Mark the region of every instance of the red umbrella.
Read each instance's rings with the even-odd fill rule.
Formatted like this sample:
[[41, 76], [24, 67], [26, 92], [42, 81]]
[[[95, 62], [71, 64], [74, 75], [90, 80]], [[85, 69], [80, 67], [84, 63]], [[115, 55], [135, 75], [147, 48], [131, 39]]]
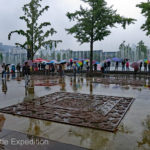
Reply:
[[40, 58], [38, 58], [32, 61], [35, 63], [40, 63], [44, 61], [49, 62], [47, 60]]
[[138, 69], [140, 66], [141, 65], [137, 62], [133, 62], [130, 66], [135, 69]]

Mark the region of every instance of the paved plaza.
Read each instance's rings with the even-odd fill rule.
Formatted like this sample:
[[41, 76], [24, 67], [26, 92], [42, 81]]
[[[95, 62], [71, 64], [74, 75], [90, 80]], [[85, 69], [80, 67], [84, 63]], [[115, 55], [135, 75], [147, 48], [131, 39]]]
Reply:
[[[0, 128], [1, 127], [0, 137], [10, 137], [26, 139], [25, 137], [32, 137], [41, 139], [45, 139], [49, 141], [49, 145], [45, 145], [44, 149], [64, 149], [74, 149], [113, 150], [136, 150], [149, 149], [150, 147], [149, 135], [150, 111], [149, 107], [150, 103], [150, 90], [148, 82], [149, 78], [145, 78], [147, 84], [143, 85], [126, 85], [119, 83], [115, 84], [113, 83], [107, 84], [94, 82], [101, 79], [99, 76], [94, 78], [78, 76], [75, 78], [70, 76], [66, 76], [63, 78], [57, 77], [33, 76], [31, 79], [31, 88], [27, 89], [25, 87], [25, 82], [23, 78], [17, 77], [13, 78], [10, 76], [4, 84], [0, 79], [1, 84], [0, 99], [0, 108], [3, 112], [1, 113], [5, 119], [1, 120]], [[106, 120], [98, 119], [106, 126], [111, 124], [111, 120], [114, 116], [115, 122], [120, 115], [119, 122], [116, 122], [117, 126], [106, 131], [102, 128], [91, 127], [93, 121], [97, 117], [96, 115], [110, 116], [112, 117], [107, 123]], [[29, 104], [37, 102], [37, 106], [45, 106], [41, 109], [32, 109], [32, 114], [28, 115], [22, 113], [21, 106], [24, 108], [25, 104]], [[46, 107], [50, 108], [49, 113], [51, 116], [53, 113], [53, 119], [44, 118], [44, 116], [37, 117], [37, 112], [41, 114], [47, 111]], [[87, 114], [81, 114], [86, 111], [93, 112], [94, 117], [89, 116], [88, 122], [85, 126], [81, 119], [86, 120]], [[46, 83], [55, 83], [55, 85], [33, 85], [38, 83], [41, 84], [46, 82], [44, 81], [49, 81]], [[118, 112], [125, 110], [122, 116], [114, 111], [115, 115], [111, 112], [117, 108]], [[6, 149], [10, 149], [10, 145], [2, 145]], [[46, 103], [42, 103], [44, 98], [50, 100]], [[36, 145], [29, 148], [31, 149], [36, 149]], [[68, 115], [70, 122], [66, 122]], [[8, 108], [10, 108], [12, 112], [8, 112]], [[108, 81], [112, 77], [107, 77]], [[15, 110], [12, 106], [16, 106]], [[56, 119], [63, 119], [61, 120], [54, 120]], [[52, 99], [58, 99], [55, 101]], [[26, 109], [28, 113], [28, 107]], [[53, 111], [57, 108], [57, 111]], [[87, 125], [89, 122], [91, 125]], [[108, 132], [110, 131], [116, 131], [114, 132]], [[75, 118], [71, 119], [71, 117]]]

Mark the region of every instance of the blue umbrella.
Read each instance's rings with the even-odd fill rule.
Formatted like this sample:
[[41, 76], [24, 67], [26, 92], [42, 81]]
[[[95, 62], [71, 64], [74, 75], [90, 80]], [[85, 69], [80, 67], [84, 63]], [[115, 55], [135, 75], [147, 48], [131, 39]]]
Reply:
[[74, 58], [74, 60], [78, 60], [78, 58]]
[[52, 60], [46, 64], [53, 64], [58, 62], [55, 60]]
[[68, 62], [65, 60], [61, 60], [60, 63], [62, 64]]
[[115, 62], [122, 62], [122, 59], [120, 58], [115, 57], [111, 59]]
[[100, 64], [97, 60], [95, 64]]

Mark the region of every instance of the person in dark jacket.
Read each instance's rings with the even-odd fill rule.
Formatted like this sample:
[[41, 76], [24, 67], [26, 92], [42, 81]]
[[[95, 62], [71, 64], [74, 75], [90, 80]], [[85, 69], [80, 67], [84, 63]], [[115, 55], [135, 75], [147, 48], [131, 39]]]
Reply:
[[23, 74], [25, 78], [25, 86], [28, 86], [30, 73], [30, 65], [29, 67], [28, 62], [25, 62], [25, 66], [23, 68]]
[[21, 69], [20, 63], [18, 63], [16, 68], [19, 73], [20, 73], [20, 69]]
[[94, 67], [94, 71], [97, 71], [97, 64], [95, 62]]
[[147, 64], [148, 63], [144, 62], [144, 71], [147, 72]]
[[2, 65], [2, 80], [5, 76], [6, 78], [6, 66], [4, 62]]
[[141, 71], [143, 63], [141, 61], [140, 64], [140, 71]]
[[28, 62], [25, 62], [25, 66], [23, 68], [23, 75], [25, 76], [26, 75], [30, 75], [30, 65], [29, 67]]
[[117, 60], [115, 67], [115, 71], [118, 71], [119, 62]]

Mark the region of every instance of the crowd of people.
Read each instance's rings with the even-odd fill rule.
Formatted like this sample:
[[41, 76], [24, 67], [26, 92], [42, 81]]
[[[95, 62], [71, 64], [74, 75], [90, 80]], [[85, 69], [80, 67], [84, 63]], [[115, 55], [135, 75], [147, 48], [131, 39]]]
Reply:
[[[144, 64], [141, 60], [140, 62], [134, 62], [137, 64], [133, 66], [131, 65], [135, 72], [139, 72], [137, 71], [141, 72], [142, 70], [142, 68], [144, 68], [143, 71], [145, 72], [149, 72], [150, 74], [150, 63], [144, 62]], [[115, 64], [115, 71], [118, 71], [120, 65], [121, 69], [122, 67], [121, 71], [130, 71], [130, 62], [127, 60], [123, 60], [122, 62], [116, 61]], [[105, 72], [110, 71], [111, 66], [111, 62], [109, 60], [108, 62], [104, 62], [101, 68], [101, 70], [103, 73], [107, 73]]]
[[[77, 73], [81, 73], [84, 71], [82, 70], [89, 72], [90, 68], [89, 62], [88, 61], [85, 63], [82, 61], [80, 65], [75, 61], [70, 60], [72, 61], [68, 62], [65, 62], [57, 64], [53, 63], [50, 64], [46, 63], [33, 63], [33, 64], [29, 66], [29, 65], [28, 62], [24, 62], [26, 63], [22, 66], [19, 62], [16, 66], [12, 64], [10, 68], [10, 64], [7, 64], [3, 63], [2, 66], [2, 78], [5, 78], [5, 75], [11, 73], [15, 73], [16, 71], [20, 73], [21, 71], [23, 74], [23, 75], [27, 73], [27, 71], [26, 66], [27, 68], [27, 65], [30, 70], [31, 71], [35, 71], [33, 72], [39, 71], [43, 72], [46, 75], [51, 75], [49, 74], [55, 75], [53, 74], [58, 74], [63, 77], [65, 69], [66, 70], [73, 70], [73, 73], [75, 77]], [[119, 66], [121, 66], [123, 72], [124, 71], [129, 71], [130, 69], [130, 64], [128, 60], [124, 60], [120, 62], [118, 61], [115, 62], [115, 71], [118, 71]], [[142, 67], [144, 67], [144, 71], [147, 72], [147, 71], [150, 72], [150, 63], [142, 62], [143, 61], [139, 62], [137, 66], [133, 66], [135, 72], [136, 71], [142, 71]], [[110, 61], [104, 61], [102, 65], [101, 66], [101, 70], [104, 74], [105, 73], [109, 71], [110, 71], [111, 66], [112, 62]], [[96, 71], [98, 66], [95, 62], [95, 64], [93, 64], [93, 70]]]

